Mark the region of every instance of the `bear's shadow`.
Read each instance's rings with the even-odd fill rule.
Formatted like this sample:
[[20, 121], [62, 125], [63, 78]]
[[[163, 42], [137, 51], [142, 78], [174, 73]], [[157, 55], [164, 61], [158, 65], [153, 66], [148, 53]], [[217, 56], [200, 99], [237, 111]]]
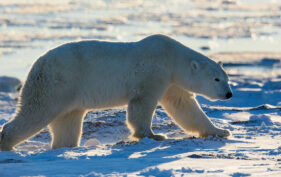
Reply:
[[[99, 156], [86, 156], [92, 163], [92, 169], [89, 171], [94, 171], [98, 173], [109, 174], [114, 172], [123, 173], [130, 173], [134, 172], [141, 171], [149, 167], [159, 166], [158, 165], [172, 162], [182, 158], [216, 158], [216, 156], [213, 156], [214, 151], [217, 151], [227, 143], [237, 143], [237, 140], [228, 140], [216, 137], [210, 137], [206, 138], [198, 138], [172, 139], [168, 139], [164, 141], [157, 141], [146, 139], [142, 140], [137, 143], [118, 143], [109, 148], [113, 149], [109, 155]], [[221, 155], [220, 158], [224, 156], [225, 155]]]
[[[234, 140], [227, 140], [216, 137], [208, 138], [196, 138], [172, 139], [168, 139], [164, 141], [155, 141], [146, 138], [137, 143], [131, 143], [121, 142], [116, 144], [87, 147], [69, 148], [62, 148], [60, 149], [43, 151], [38, 153], [32, 154], [28, 152], [5, 152], [8, 153], [5, 159], [3, 155], [0, 159], [0, 163], [13, 163], [12, 167], [19, 166], [19, 170], [22, 168], [23, 175], [39, 175], [50, 174], [50, 169], [56, 169], [57, 175], [65, 173], [73, 174], [77, 173], [87, 174], [92, 172], [105, 174], [118, 173], [131, 173], [141, 171], [149, 167], [152, 167], [175, 161], [182, 158], [216, 158], [217, 156], [212, 155], [227, 143], [238, 143]], [[38, 164], [38, 161], [48, 166], [44, 168], [40, 165], [31, 171], [24, 170], [24, 164], [34, 163]], [[59, 166], [62, 168], [67, 168], [67, 172], [56, 168]], [[220, 158], [225, 156], [223, 154]]]
[[[195, 138], [173, 139], [168, 139], [164, 141], [155, 141], [146, 138], [137, 143], [132, 142], [132, 143], [123, 142], [112, 144], [88, 147], [66, 148], [62, 148], [54, 150], [44, 150], [37, 153], [33, 153], [21, 151], [0, 152], [0, 164], [14, 163], [10, 167], [21, 171], [22, 175], [50, 175], [50, 170], [54, 169], [54, 174], [58, 175], [73, 174], [83, 174], [85, 175], [93, 172], [101, 174], [121, 173], [131, 173], [141, 171], [148, 168], [175, 161], [182, 158], [208, 158], [227, 157], [227, 155], [214, 156], [218, 150], [227, 143], [237, 143], [237, 140], [228, 140], [215, 137], [211, 137], [207, 138]], [[24, 168], [27, 166], [32, 165], [33, 163], [34, 167], [31, 171]]]

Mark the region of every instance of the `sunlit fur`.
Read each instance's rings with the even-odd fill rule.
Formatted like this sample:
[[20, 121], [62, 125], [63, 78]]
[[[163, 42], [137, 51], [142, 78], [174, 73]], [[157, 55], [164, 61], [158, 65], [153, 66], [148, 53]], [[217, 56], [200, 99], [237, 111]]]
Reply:
[[[227, 76], [220, 65], [206, 57], [188, 48], [171, 38], [161, 35], [153, 35], [138, 42], [126, 43], [116, 43], [97, 41], [87, 41], [68, 43], [51, 50], [39, 58], [34, 64], [21, 91], [21, 97], [14, 118], [3, 127], [0, 145], [0, 150], [12, 150], [14, 146], [39, 132], [44, 127], [49, 125], [52, 137], [52, 148], [71, 147], [78, 146], [80, 142], [83, 118], [88, 110], [95, 109], [104, 109], [128, 105], [127, 117], [127, 123], [132, 132], [132, 137], [137, 139], [147, 137], [163, 141], [164, 136], [152, 134], [151, 122], [157, 103], [162, 104], [173, 119], [185, 130], [199, 133], [200, 136], [217, 135], [223, 137], [229, 136], [229, 132], [215, 127], [200, 108], [194, 97], [194, 92], [214, 99], [225, 99], [224, 95], [230, 91]], [[214, 83], [214, 77], [220, 77], [221, 83]]]
[[217, 135], [222, 137], [226, 137], [230, 135], [230, 132], [227, 130], [221, 129], [214, 126], [206, 115], [202, 110], [195, 99], [194, 94], [190, 93], [179, 87], [174, 85], [170, 87], [164, 96], [161, 101], [162, 106], [166, 109], [167, 113], [174, 119], [177, 124], [187, 132], [191, 132], [198, 133], [200, 137], [205, 137], [210, 135], [214, 136]]

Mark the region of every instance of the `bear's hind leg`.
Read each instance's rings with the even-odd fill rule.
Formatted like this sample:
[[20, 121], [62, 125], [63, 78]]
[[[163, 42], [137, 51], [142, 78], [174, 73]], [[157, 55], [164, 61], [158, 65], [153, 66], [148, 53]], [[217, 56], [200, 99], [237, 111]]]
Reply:
[[16, 115], [13, 120], [4, 125], [1, 135], [0, 144], [0, 150], [4, 151], [13, 150], [13, 147], [18, 144], [39, 132], [40, 130], [46, 126], [53, 120], [56, 115], [59, 115], [59, 109], [55, 110], [51, 110], [47, 109], [47, 106], [38, 107], [38, 104], [37, 107], [33, 106], [33, 108], [29, 108], [30, 105], [25, 105], [20, 108], [18, 113]]
[[176, 123], [186, 131], [197, 132], [199, 136], [204, 137], [211, 135], [211, 136], [215, 136], [226, 137], [230, 135], [230, 131], [218, 128], [214, 125], [212, 123], [205, 113], [202, 110], [195, 99], [193, 94], [188, 92], [183, 89], [176, 86], [171, 86], [168, 90], [164, 96], [161, 101], [161, 105], [165, 108], [168, 113], [176, 122]]
[[50, 132], [51, 130], [52, 139], [51, 148], [54, 149], [64, 147], [74, 147], [79, 146], [82, 131], [83, 119], [85, 115], [85, 111], [83, 110], [74, 110], [60, 117], [58, 117], [53, 121], [49, 124]]

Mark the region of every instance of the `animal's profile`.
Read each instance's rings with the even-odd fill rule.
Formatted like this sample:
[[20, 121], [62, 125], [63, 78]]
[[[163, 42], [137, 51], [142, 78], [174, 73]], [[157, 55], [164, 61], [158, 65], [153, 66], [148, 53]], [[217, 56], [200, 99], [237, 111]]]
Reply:
[[199, 94], [211, 99], [225, 100], [233, 96], [228, 81], [228, 77], [221, 65], [201, 54], [190, 49], [178, 42], [164, 35], [152, 35], [138, 42], [122, 43], [95, 41], [86, 41], [67, 43], [49, 51], [38, 59], [33, 65], [21, 90], [20, 100], [14, 118], [3, 127], [0, 145], [0, 150], [12, 150], [14, 146], [34, 135], [44, 127], [48, 125], [52, 136], [52, 148], [69, 147], [78, 146], [80, 142], [83, 119], [87, 111], [93, 109], [103, 109], [128, 105], [127, 118], [127, 124], [132, 133], [132, 137], [138, 139], [146, 137], [164, 141], [164, 136], [154, 134], [151, 128], [152, 117], [158, 103], [162, 105], [178, 125], [186, 131], [196, 132], [202, 137], [211, 135], [215, 136], [226, 137], [230, 135], [229, 131], [214, 126], [206, 115], [201, 109], [196, 100], [194, 94]]

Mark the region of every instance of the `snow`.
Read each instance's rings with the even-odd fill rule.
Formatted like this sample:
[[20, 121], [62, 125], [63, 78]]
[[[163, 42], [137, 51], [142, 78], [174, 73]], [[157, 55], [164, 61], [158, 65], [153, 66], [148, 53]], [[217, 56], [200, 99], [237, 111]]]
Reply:
[[230, 77], [230, 83], [234, 94], [232, 100], [211, 102], [203, 97], [197, 96], [200, 105], [216, 126], [230, 130], [233, 135], [227, 139], [217, 137], [197, 138], [196, 135], [184, 133], [167, 115], [164, 109], [158, 106], [153, 121], [153, 132], [164, 134], [169, 138], [164, 141], [156, 141], [145, 138], [137, 142], [132, 141], [127, 137], [131, 134], [125, 123], [126, 108], [114, 109], [89, 112], [85, 119], [81, 147], [50, 150], [50, 135], [47, 128], [21, 145], [17, 146], [15, 151], [5, 152], [0, 152], [0, 176], [133, 176], [231, 176], [235, 177], [248, 176], [281, 176], [281, 55], [280, 46], [281, 36], [280, 27], [281, 5], [279, 1], [254, 0], [234, 0], [162, 1], [156, 0], [148, 1], [144, 0], [130, 1], [109, 1], [101, 0], [93, 2], [85, 0], [77, 2], [70, 0], [49, 1], [45, 0], [36, 1], [32, 0], [0, 1], [0, 131], [4, 124], [13, 118], [21, 85], [32, 63], [45, 51], [59, 44], [75, 40], [88, 39], [95, 39], [115, 41], [135, 41], [153, 33], [162, 33], [173, 37], [188, 46], [206, 54], [217, 61], [222, 61], [226, 70]]
[[[158, 106], [153, 122], [153, 131], [164, 134], [169, 138], [164, 141], [156, 141], [145, 138], [138, 142], [128, 141], [129, 131], [125, 124], [125, 109], [117, 109], [89, 112], [84, 120], [84, 129], [81, 147], [73, 148], [63, 148], [52, 151], [49, 146], [50, 136], [47, 129], [17, 147], [15, 151], [7, 152], [0, 152], [0, 176], [102, 176], [179, 176], [183, 175], [194, 176], [278, 176], [281, 171], [281, 118], [280, 95], [280, 76], [258, 78], [246, 75], [230, 75], [234, 96], [230, 101], [223, 101], [211, 102], [202, 97], [197, 97], [203, 109], [217, 126], [230, 130], [233, 135], [226, 140], [218, 137], [196, 138], [191, 134], [186, 134], [174, 124], [162, 108]], [[12, 118], [16, 104], [17, 91], [13, 90], [9, 92], [0, 92], [0, 126]], [[254, 88], [259, 90], [254, 90], [244, 88]]]
[[0, 77], [0, 92], [15, 92], [20, 87], [21, 83], [21, 81], [19, 79], [5, 76], [1, 76], [3, 77]]

